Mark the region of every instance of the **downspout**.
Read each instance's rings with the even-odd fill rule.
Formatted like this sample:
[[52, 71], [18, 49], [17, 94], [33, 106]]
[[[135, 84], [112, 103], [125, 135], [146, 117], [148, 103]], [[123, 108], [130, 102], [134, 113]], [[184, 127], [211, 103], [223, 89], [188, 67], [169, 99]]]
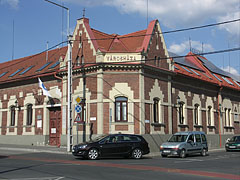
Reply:
[[[57, 79], [61, 80], [61, 88], [62, 92], [61, 99], [61, 122], [62, 120], [62, 113], [63, 99], [63, 78], [60, 77], [55, 74], [57, 73], [54, 73], [54, 77]], [[57, 146], [60, 147], [61, 143], [60, 144], [61, 140]], [[62, 131], [61, 129], [61, 133], [62, 135]], [[62, 130], [62, 125], [61, 128]], [[61, 136], [60, 137], [61, 139]]]
[[219, 130], [219, 139], [220, 143], [219, 141], [220, 149], [222, 147], [222, 143], [221, 128], [221, 118], [220, 117], [221, 115], [219, 103], [219, 97], [223, 88], [224, 87], [220, 87], [218, 94], [218, 102], [217, 106], [218, 112], [218, 116]]

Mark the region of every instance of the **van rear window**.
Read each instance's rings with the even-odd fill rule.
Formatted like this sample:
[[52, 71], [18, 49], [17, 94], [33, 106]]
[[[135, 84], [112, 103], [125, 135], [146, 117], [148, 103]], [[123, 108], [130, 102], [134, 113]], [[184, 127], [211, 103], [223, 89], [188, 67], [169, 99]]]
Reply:
[[202, 142], [206, 142], [207, 140], [205, 135], [203, 134], [201, 134], [202, 140]]

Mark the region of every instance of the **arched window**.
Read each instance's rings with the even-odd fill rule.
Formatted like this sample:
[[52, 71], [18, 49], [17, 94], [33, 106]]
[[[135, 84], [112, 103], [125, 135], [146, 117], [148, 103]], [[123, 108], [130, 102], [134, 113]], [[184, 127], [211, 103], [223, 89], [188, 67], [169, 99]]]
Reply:
[[199, 104], [195, 104], [194, 107], [194, 119], [195, 125], [199, 125]]
[[154, 123], [159, 123], [160, 121], [160, 102], [159, 98], [154, 98], [153, 101], [154, 101], [153, 108], [153, 119], [154, 117], [153, 121], [154, 119]]
[[115, 100], [115, 121], [118, 122], [127, 122], [128, 120], [127, 115], [127, 111], [128, 99], [125, 97], [116, 97]]
[[27, 125], [32, 125], [32, 107], [33, 105], [32, 104], [28, 104], [27, 107]]
[[184, 124], [184, 104], [185, 103], [181, 102], [179, 104], [179, 111], [178, 109], [179, 117], [179, 124]]
[[15, 114], [16, 114], [15, 110], [15, 106], [11, 106], [10, 110], [11, 112], [11, 119], [10, 126], [15, 126]]
[[208, 121], [207, 119], [208, 125], [208, 126], [212, 126], [212, 116], [211, 118], [212, 112], [211, 114], [212, 110], [212, 107], [210, 106], [208, 106], [208, 112], [207, 110], [208, 116]]

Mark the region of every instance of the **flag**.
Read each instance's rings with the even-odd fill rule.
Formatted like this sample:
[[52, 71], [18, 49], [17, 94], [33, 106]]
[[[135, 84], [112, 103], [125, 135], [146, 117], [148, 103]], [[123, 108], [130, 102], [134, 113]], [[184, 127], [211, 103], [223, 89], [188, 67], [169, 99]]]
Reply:
[[43, 83], [40, 79], [41, 78], [38, 78], [39, 84], [39, 86], [42, 90], [44, 95], [51, 97], [52, 97], [46, 88]]

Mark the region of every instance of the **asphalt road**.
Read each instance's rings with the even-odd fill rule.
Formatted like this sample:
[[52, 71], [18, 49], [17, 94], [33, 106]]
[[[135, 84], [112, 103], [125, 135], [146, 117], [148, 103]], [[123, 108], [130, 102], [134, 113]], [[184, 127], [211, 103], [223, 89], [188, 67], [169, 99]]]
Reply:
[[204, 180], [208, 179], [215, 180], [235, 179], [240, 180], [240, 152], [226, 152], [224, 151], [210, 152], [208, 156], [204, 157], [200, 156], [191, 156], [183, 159], [176, 157], [165, 158], [157, 157], [146, 157], [140, 160], [116, 158], [101, 159], [93, 161], [89, 160], [84, 160], [80, 158], [75, 158], [74, 156], [65, 154], [39, 153], [0, 150], [0, 179], [23, 180], [65, 180], [69, 179], [92, 180], [169, 180]]

